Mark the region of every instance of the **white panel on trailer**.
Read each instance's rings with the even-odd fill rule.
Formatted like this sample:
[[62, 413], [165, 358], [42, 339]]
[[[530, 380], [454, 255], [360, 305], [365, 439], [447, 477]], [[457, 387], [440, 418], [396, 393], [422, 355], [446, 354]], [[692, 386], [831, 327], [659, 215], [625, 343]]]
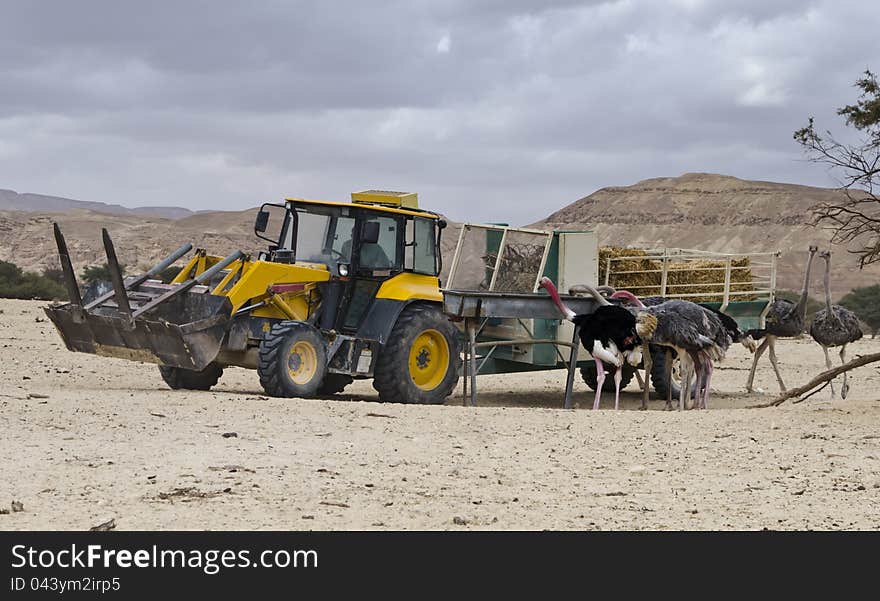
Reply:
[[[562, 293], [567, 293], [570, 286], [580, 284], [587, 284], [595, 286], [598, 284], [598, 239], [596, 233], [592, 231], [580, 232], [558, 232], [559, 241], [558, 288]], [[573, 335], [573, 324], [567, 320], [563, 320], [557, 331], [557, 341], [570, 342]], [[578, 360], [586, 360], [590, 358], [585, 349], [579, 347]], [[559, 351], [568, 351], [563, 346]]]

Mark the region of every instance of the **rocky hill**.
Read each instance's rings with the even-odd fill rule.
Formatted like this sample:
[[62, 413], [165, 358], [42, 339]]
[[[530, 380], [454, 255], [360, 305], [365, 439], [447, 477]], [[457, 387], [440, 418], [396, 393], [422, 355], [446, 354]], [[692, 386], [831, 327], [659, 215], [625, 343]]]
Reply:
[[[631, 186], [603, 188], [557, 211], [531, 226], [541, 228], [565, 228], [580, 227], [597, 230], [601, 245], [630, 246], [648, 248], [675, 247], [724, 252], [756, 252], [781, 251], [778, 284], [780, 288], [801, 289], [806, 249], [812, 243], [833, 250], [832, 291], [835, 297], [841, 296], [851, 288], [878, 283], [880, 266], [872, 266], [860, 271], [856, 259], [843, 247], [830, 245], [830, 232], [810, 226], [810, 208], [820, 202], [841, 198], [837, 190], [780, 183], [742, 180], [734, 177], [702, 173], [690, 173], [678, 177], [647, 179]], [[821, 298], [821, 269], [815, 270], [811, 294]]]
[[88, 265], [102, 264], [106, 261], [101, 240], [101, 228], [106, 227], [110, 231], [120, 262], [132, 272], [148, 268], [179, 246], [188, 242], [218, 254], [239, 249], [254, 252], [264, 245], [253, 234], [254, 209], [238, 212], [205, 212], [174, 220], [160, 217], [134, 214], [111, 214], [79, 209], [62, 213], [0, 211], [0, 260], [12, 261], [26, 270], [39, 271], [46, 267], [57, 266], [56, 250], [52, 232], [52, 223], [57, 220], [65, 236], [74, 264], [78, 271]]
[[[779, 288], [800, 289], [805, 251], [811, 242], [827, 249], [831, 233], [808, 226], [811, 205], [834, 198], [841, 193], [828, 189], [769, 182], [747, 181], [728, 176], [696, 173], [672, 178], [649, 179], [631, 186], [603, 188], [553, 213], [532, 227], [597, 229], [602, 245], [649, 247], [677, 247], [729, 252], [781, 251]], [[104, 204], [99, 211], [68, 207], [66, 211], [0, 211], [0, 260], [12, 261], [26, 269], [38, 271], [57, 264], [50, 226], [57, 219], [64, 231], [77, 269], [105, 262], [100, 235], [101, 226], [109, 228], [121, 260], [132, 272], [149, 266], [186, 241], [219, 254], [237, 249], [253, 252], [263, 247], [263, 242], [253, 236], [254, 209], [237, 212], [201, 212], [170, 218], [128, 209], [118, 213]], [[859, 270], [855, 258], [843, 248], [834, 247], [832, 290], [837, 298], [853, 287], [874, 284], [880, 279], [880, 265]], [[448, 267], [459, 229], [452, 223], [444, 233], [443, 253]], [[821, 269], [815, 272], [811, 294], [821, 297]]]

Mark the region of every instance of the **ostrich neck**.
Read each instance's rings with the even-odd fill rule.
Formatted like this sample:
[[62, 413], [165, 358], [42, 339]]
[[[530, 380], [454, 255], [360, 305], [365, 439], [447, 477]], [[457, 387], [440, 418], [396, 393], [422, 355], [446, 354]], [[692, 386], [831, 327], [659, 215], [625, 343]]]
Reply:
[[574, 311], [564, 305], [554, 284], [548, 280], [543, 282], [543, 286], [547, 291], [554, 303], [562, 314], [569, 320], [573, 320], [576, 315]]
[[829, 314], [830, 315], [832, 311], [832, 303], [830, 289], [830, 258], [825, 258], [826, 266], [824, 276], [824, 286], [826, 302], [826, 307]]
[[811, 251], [807, 263], [801, 295], [798, 302], [797, 309], [798, 313], [803, 320], [806, 315], [806, 309], [807, 303], [809, 282], [812, 263], [814, 258], [814, 252]]

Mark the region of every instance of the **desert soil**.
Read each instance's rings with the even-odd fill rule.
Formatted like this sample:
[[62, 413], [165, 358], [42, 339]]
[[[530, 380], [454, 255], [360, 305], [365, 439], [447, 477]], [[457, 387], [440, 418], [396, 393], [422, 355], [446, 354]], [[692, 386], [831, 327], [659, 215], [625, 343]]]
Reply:
[[[0, 514], [0, 529], [86, 529], [114, 518], [118, 529], [877, 529], [880, 525], [880, 379], [877, 365], [854, 371], [849, 399], [831, 401], [827, 389], [802, 403], [771, 409], [746, 408], [771, 398], [778, 387], [768, 362], [760, 365], [756, 384], [767, 392], [743, 393], [749, 358], [744, 348], [736, 347], [716, 370], [709, 411], [667, 412], [657, 400], [647, 412], [639, 411], [635, 382], [623, 396], [623, 411], [612, 411], [613, 398], [605, 396], [602, 411], [590, 411], [592, 395], [583, 383], [576, 383], [578, 410], [560, 410], [564, 378], [562, 371], [480, 377], [480, 407], [463, 407], [457, 396], [438, 406], [380, 405], [369, 382], [357, 382], [335, 400], [274, 399], [264, 396], [254, 371], [230, 368], [211, 392], [170, 391], [153, 366], [68, 352], [37, 302], [0, 300], [0, 510], [9, 509], [13, 500], [23, 504], [23, 510]], [[780, 365], [788, 385], [803, 383], [825, 365], [821, 349], [808, 339], [780, 342]], [[864, 340], [854, 345], [849, 355], [880, 351], [880, 341]]]

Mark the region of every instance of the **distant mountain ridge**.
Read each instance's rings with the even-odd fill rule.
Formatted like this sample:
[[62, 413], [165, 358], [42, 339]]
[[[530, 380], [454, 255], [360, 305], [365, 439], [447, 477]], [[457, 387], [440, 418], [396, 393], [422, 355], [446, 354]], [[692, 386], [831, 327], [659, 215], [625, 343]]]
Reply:
[[[707, 173], [687, 173], [680, 176], [647, 179], [632, 185], [603, 188], [556, 211], [532, 226], [545, 229], [578, 227], [597, 230], [600, 245], [626, 246], [646, 248], [676, 247], [735, 253], [780, 251], [778, 288], [801, 290], [807, 248], [811, 243], [833, 250], [831, 286], [833, 295], [838, 298], [853, 287], [875, 284], [880, 280], [880, 265], [873, 265], [859, 271], [856, 258], [849, 251], [859, 245], [842, 246], [830, 244], [831, 231], [811, 225], [811, 208], [819, 203], [844, 199], [840, 190], [774, 182], [745, 180], [730, 176]], [[822, 265], [820, 261], [813, 269], [810, 294], [822, 298]]]
[[130, 208], [119, 205], [99, 202], [74, 200], [68, 198], [32, 193], [19, 193], [13, 190], [5, 189], [0, 189], [0, 210], [34, 212], [66, 212], [74, 210], [88, 210], [103, 213], [122, 215], [146, 215], [172, 219], [179, 219], [193, 215], [195, 212], [185, 208], [175, 207], [157, 206]]

